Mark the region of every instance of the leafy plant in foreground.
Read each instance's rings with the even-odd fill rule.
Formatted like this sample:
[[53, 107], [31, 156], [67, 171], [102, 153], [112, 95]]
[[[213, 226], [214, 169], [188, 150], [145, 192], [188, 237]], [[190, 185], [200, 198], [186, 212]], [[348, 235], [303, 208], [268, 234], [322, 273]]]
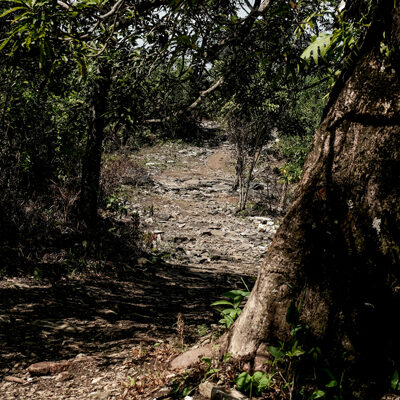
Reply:
[[250, 400], [252, 398], [253, 394], [260, 395], [262, 391], [270, 388], [274, 378], [275, 372], [267, 374], [260, 371], [257, 371], [252, 375], [246, 372], [239, 374], [235, 381], [237, 388], [241, 391], [245, 393], [249, 393]]
[[238, 289], [229, 291], [223, 294], [223, 296], [230, 300], [223, 299], [212, 303], [211, 306], [229, 306], [226, 308], [220, 308], [219, 310], [222, 317], [219, 321], [220, 324], [227, 328], [229, 328], [239, 316], [241, 313], [243, 300], [249, 298], [250, 292], [246, 286], [246, 291]]
[[343, 400], [343, 396], [342, 392], [343, 386], [344, 370], [339, 374], [339, 370], [333, 367], [320, 348], [312, 345], [309, 327], [300, 321], [300, 306], [297, 306], [292, 302], [287, 310], [286, 321], [291, 328], [289, 341], [281, 342], [279, 346], [269, 346], [268, 350], [273, 359], [267, 362], [271, 365], [271, 370], [281, 378], [283, 382], [283, 390], [288, 391], [290, 399], [294, 395], [299, 396], [299, 398], [311, 400], [320, 398], [338, 400]]

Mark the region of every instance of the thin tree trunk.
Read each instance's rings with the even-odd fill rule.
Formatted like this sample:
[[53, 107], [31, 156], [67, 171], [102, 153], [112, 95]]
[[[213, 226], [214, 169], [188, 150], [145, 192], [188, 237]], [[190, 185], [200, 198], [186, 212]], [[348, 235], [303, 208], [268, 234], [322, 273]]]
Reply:
[[[256, 139], [256, 143], [254, 147], [254, 153], [250, 155], [245, 155], [246, 148], [243, 144], [241, 151], [243, 156], [240, 159], [240, 165], [239, 163], [239, 158], [237, 159], [236, 170], [236, 175], [235, 184], [236, 186], [236, 181], [240, 189], [240, 193], [239, 206], [238, 211], [242, 211], [245, 210], [247, 203], [250, 186], [251, 182], [253, 178], [253, 172], [261, 154], [264, 144], [261, 137], [262, 132], [260, 130], [258, 136]], [[241, 168], [237, 168], [239, 164]], [[248, 168], [247, 174], [245, 173]]]
[[237, 159], [235, 169], [235, 178], [234, 182], [232, 186], [232, 191], [237, 191], [239, 186], [239, 181], [240, 171], [239, 162]]
[[[389, 375], [391, 363], [400, 360], [400, 342], [397, 335], [397, 316], [400, 304], [400, 201], [400, 87], [398, 75], [379, 51], [383, 28], [398, 47], [400, 33], [389, 12], [393, 7], [393, 1], [383, 1], [381, 12], [387, 12], [384, 24], [373, 23], [362, 49], [359, 60], [342, 78], [335, 87], [322, 123], [316, 134], [295, 199], [279, 229], [262, 266], [255, 286], [242, 314], [225, 339], [227, 344], [223, 349], [237, 358], [248, 359], [255, 365], [267, 356], [266, 346], [287, 339], [289, 331], [285, 318], [289, 304], [302, 298], [301, 317], [303, 322], [309, 325], [317, 343], [329, 345], [332, 351], [346, 352], [352, 375], [362, 377], [370, 390], [368, 399], [376, 398], [381, 386], [371, 389], [374, 382], [382, 383]], [[395, 8], [394, 18], [397, 23], [400, 19], [399, 8]], [[354, 391], [350, 396], [359, 399]]]
[[98, 215], [97, 216], [99, 187], [101, 163], [103, 138], [104, 138], [104, 131], [106, 124], [105, 115], [107, 108], [107, 97], [111, 82], [111, 73], [109, 65], [99, 65], [98, 70], [98, 75], [95, 81], [94, 86], [93, 101], [91, 109], [91, 124], [87, 140], [86, 148], [83, 160], [82, 171], [81, 192], [80, 197], [79, 208], [81, 220], [88, 229], [92, 230], [96, 228]]
[[281, 197], [278, 208], [279, 211], [284, 211], [286, 207], [287, 200], [288, 182], [285, 180], [283, 184], [282, 192]]

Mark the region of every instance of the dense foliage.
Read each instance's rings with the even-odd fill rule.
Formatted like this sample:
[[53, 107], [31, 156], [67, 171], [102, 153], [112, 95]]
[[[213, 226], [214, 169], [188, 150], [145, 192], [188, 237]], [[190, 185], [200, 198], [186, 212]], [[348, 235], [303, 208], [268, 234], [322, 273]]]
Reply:
[[328, 88], [319, 84], [330, 76], [328, 70], [311, 68], [300, 57], [314, 34], [334, 21], [319, 11], [326, 9], [335, 12], [335, 2], [318, 1], [293, 3], [281, 0], [276, 2], [216, 1], [201, 2], [185, 1], [118, 1], [112, 4], [100, 1], [63, 2], [14, 0], [0, 3], [0, 144], [0, 187], [1, 231], [10, 233], [0, 246], [15, 255], [20, 244], [23, 248], [32, 246], [30, 237], [46, 237], [79, 231], [90, 242], [97, 234], [99, 206], [104, 207], [112, 194], [101, 188], [101, 162], [104, 152], [117, 151], [125, 147], [135, 149], [158, 138], [198, 139], [202, 137], [201, 120], [223, 120], [234, 141], [242, 140], [241, 152], [254, 157], [273, 131], [285, 139], [284, 155], [289, 156], [290, 179], [298, 179], [309, 139], [318, 122]]

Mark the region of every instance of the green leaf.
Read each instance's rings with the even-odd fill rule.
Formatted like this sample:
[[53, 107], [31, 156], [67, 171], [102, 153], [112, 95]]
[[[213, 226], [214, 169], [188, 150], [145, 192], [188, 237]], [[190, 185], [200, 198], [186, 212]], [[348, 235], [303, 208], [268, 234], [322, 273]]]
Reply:
[[222, 305], [226, 305], [233, 306], [233, 303], [230, 302], [226, 300], [221, 300], [214, 302], [210, 305], [213, 306]]
[[294, 337], [296, 337], [296, 334], [301, 331], [303, 330], [303, 326], [302, 325], [298, 325], [290, 331], [290, 335]]
[[311, 44], [305, 49], [301, 55], [301, 58], [308, 61], [312, 58], [317, 66], [318, 64], [319, 55], [322, 59], [324, 57], [330, 47], [332, 38], [332, 34], [322, 33], [321, 32], [320, 36], [314, 38]]
[[0, 52], [3, 49], [12, 38], [12, 36], [10, 36], [4, 40], [3, 41], [0, 45]]
[[395, 391], [399, 390], [400, 379], [398, 370], [395, 370], [392, 377], [391, 384], [391, 388]]
[[2, 18], [7, 15], [17, 10], [21, 9], [25, 9], [25, 7], [19, 6], [18, 7], [14, 7], [10, 9], [7, 10], [0, 15], [0, 18]]
[[235, 298], [233, 303], [233, 307], [236, 308], [238, 308], [239, 307], [241, 303], [243, 298], [241, 297], [243, 296], [239, 296]]
[[30, 36], [29, 35], [25, 41], [26, 46], [29, 51], [30, 49], [30, 45], [32, 41], [32, 37]]
[[28, 11], [22, 14], [17, 15], [12, 22], [14, 24], [28, 15], [32, 15], [32, 12], [30, 11]]
[[263, 373], [259, 371], [256, 371], [253, 376], [253, 380], [257, 385], [257, 391], [260, 392], [264, 390], [269, 388], [271, 385], [272, 379], [274, 375], [275, 374], [269, 374], [267, 377], [266, 373]]
[[211, 359], [207, 357], [203, 357], [202, 360], [210, 369], [211, 366]]
[[305, 352], [303, 349], [299, 348], [295, 349], [294, 351], [288, 352], [288, 356], [291, 357], [298, 357], [302, 356]]
[[235, 380], [236, 385], [238, 389], [239, 390], [243, 391], [247, 391], [247, 389], [249, 386], [251, 382], [251, 376], [246, 372], [242, 372], [242, 373], [238, 375], [238, 376]]
[[219, 323], [224, 325], [228, 328], [234, 323], [234, 319], [229, 315], [225, 315], [224, 318], [222, 318], [219, 322]]
[[252, 379], [254, 380], [252, 381], [259, 383], [265, 374], [260, 371], [256, 371], [253, 375]]
[[210, 369], [207, 373], [207, 375], [211, 375], [219, 372], [219, 369], [217, 368], [212, 368], [214, 369]]
[[336, 380], [332, 380], [327, 384], [324, 386], [328, 388], [336, 387], [338, 384], [338, 382]]
[[234, 298], [238, 296], [240, 296], [248, 298], [250, 294], [250, 292], [248, 291], [246, 291], [238, 289], [236, 290], [232, 290], [227, 292], [222, 295], [225, 297]]
[[82, 57], [77, 56], [76, 58], [76, 62], [77, 62], [79, 68], [80, 74], [85, 80], [87, 76], [87, 67], [86, 60]]
[[42, 69], [46, 62], [46, 54], [45, 47], [43, 41], [41, 41], [39, 45], [39, 65], [40, 69]]
[[283, 359], [285, 355], [284, 351], [280, 348], [273, 346], [269, 346], [268, 349], [271, 355], [277, 360], [279, 360]]
[[221, 313], [225, 315], [235, 315], [236, 313], [236, 309], [232, 308], [228, 308], [221, 311]]
[[320, 398], [325, 397], [326, 393], [325, 392], [321, 390], [316, 390], [318, 391], [314, 391], [310, 398], [311, 399], [316, 399]]

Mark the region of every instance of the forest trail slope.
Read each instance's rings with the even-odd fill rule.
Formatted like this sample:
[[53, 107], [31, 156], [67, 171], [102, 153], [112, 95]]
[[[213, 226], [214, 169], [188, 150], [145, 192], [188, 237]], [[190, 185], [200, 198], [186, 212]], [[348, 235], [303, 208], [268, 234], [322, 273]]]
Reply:
[[261, 261], [266, 252], [277, 227], [277, 220], [270, 217], [245, 217], [235, 214], [235, 208], [238, 203], [238, 193], [231, 190], [234, 179], [234, 165], [231, 146], [225, 143], [216, 148], [188, 146], [174, 152], [175, 145], [167, 145], [155, 152], [141, 154], [140, 158], [149, 170], [155, 185], [144, 193], [139, 189], [133, 193], [131, 207], [141, 215], [144, 230], [148, 232], [152, 240], [149, 247], [164, 252], [166, 257], [170, 256], [175, 262], [182, 263], [201, 270], [218, 271], [228, 271], [256, 276]]
[[[140, 215], [141, 226], [148, 241], [148, 253], [133, 266], [128, 263], [118, 276], [105, 276], [99, 273], [73, 275], [52, 281], [29, 278], [3, 277], [0, 281], [0, 396], [1, 400], [18, 399], [46, 400], [65, 399], [144, 399], [151, 390], [167, 384], [173, 376], [164, 366], [182, 345], [192, 343], [205, 334], [218, 319], [218, 313], [209, 305], [226, 291], [235, 288], [244, 288], [243, 281], [251, 284], [277, 225], [273, 218], [239, 217], [234, 213], [238, 195], [231, 192], [234, 167], [229, 146], [225, 144], [213, 147], [167, 145], [145, 149], [131, 157], [145, 166], [153, 183], [146, 186], [134, 186], [127, 184], [123, 188], [130, 211], [127, 220], [136, 212]], [[36, 362], [70, 360], [70, 365], [66, 371], [34, 377], [26, 370], [28, 366]]]

